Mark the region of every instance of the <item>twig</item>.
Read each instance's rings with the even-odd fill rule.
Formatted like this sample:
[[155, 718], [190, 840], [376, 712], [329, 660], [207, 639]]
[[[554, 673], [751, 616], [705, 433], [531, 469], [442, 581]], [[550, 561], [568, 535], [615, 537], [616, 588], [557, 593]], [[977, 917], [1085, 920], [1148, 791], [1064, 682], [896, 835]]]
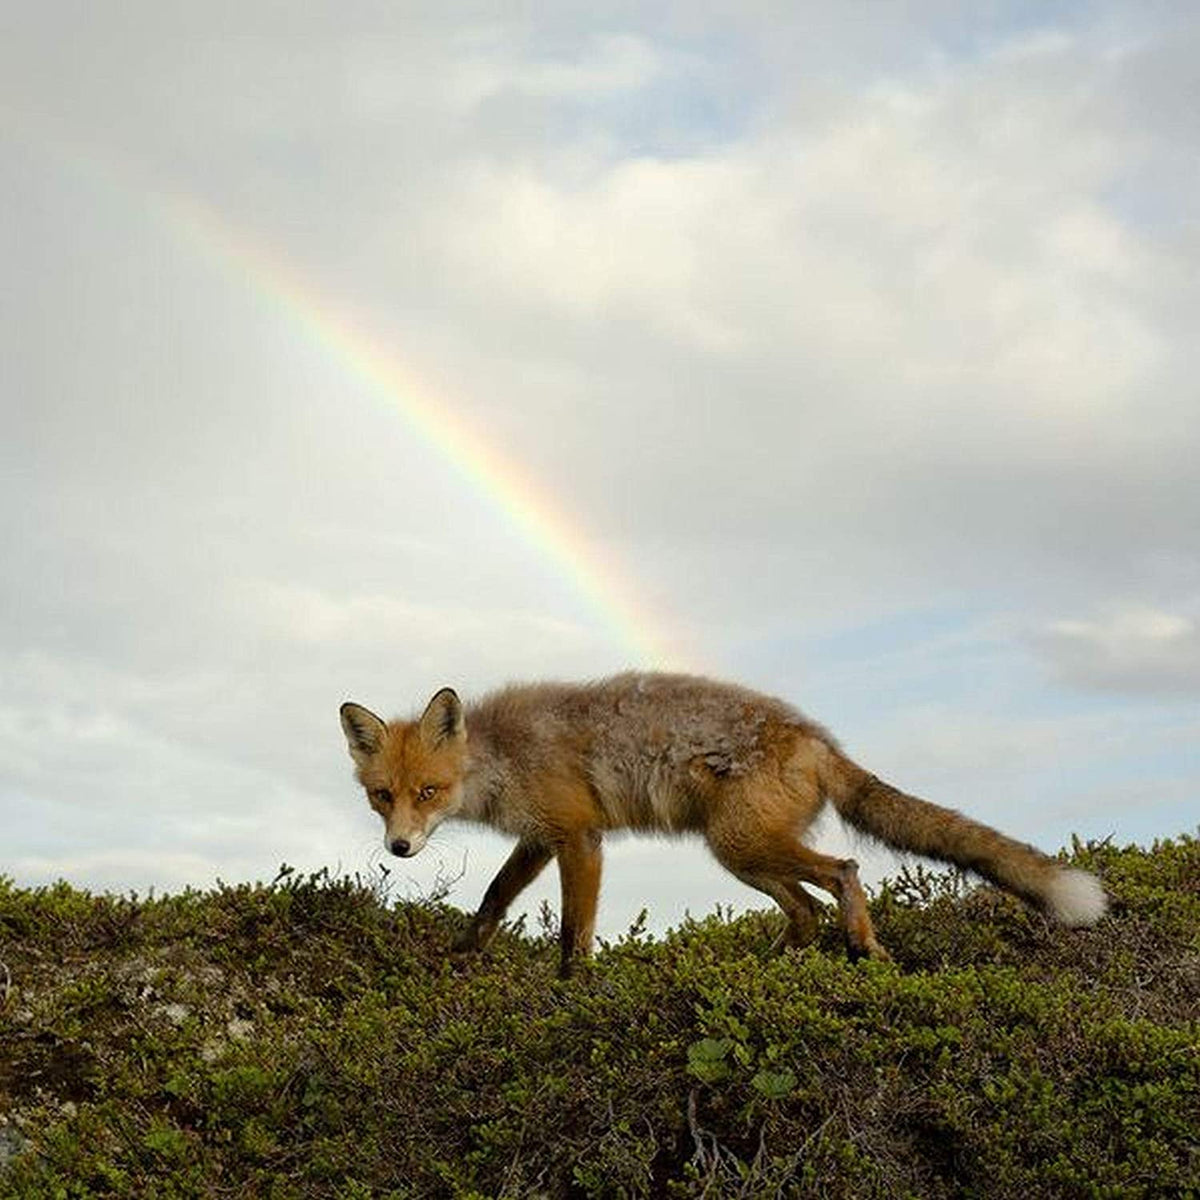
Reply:
[[759, 1127], [759, 1142], [757, 1151], [742, 1185], [737, 1192], [739, 1199], [751, 1195], [749, 1189], [755, 1182], [760, 1171], [766, 1148], [765, 1141], [766, 1129], [765, 1122]]
[[837, 1113], [830, 1113], [805, 1139], [792, 1154], [791, 1159], [793, 1165], [780, 1183], [781, 1187], [789, 1178], [793, 1177], [810, 1145], [821, 1136], [824, 1131], [834, 1118]]
[[[689, 1128], [696, 1147], [695, 1157], [701, 1169], [707, 1171], [707, 1177], [700, 1195], [701, 1200], [708, 1196], [710, 1190], [716, 1181], [721, 1165], [721, 1148], [716, 1136], [701, 1130], [697, 1118], [697, 1102], [698, 1088], [692, 1088], [689, 1094], [687, 1111]], [[703, 1140], [706, 1135], [712, 1141], [712, 1152], [706, 1151]]]
[[423, 899], [428, 903], [440, 903], [453, 891], [458, 882], [462, 880], [467, 873], [468, 854], [464, 849], [461, 864], [456, 874], [452, 875], [446, 875], [441, 862], [430, 886], [428, 894]]
[[[510, 1181], [520, 1164], [520, 1158], [530, 1121], [529, 1109], [527, 1109], [518, 1134], [517, 1145], [507, 1168], [498, 1194], [502, 1196], [507, 1194]], [[548, 1089], [549, 1085], [544, 1083], [535, 1091], [533, 1099], [537, 1099]]]
[[702, 1132], [699, 1128], [697, 1121], [697, 1088], [692, 1088], [689, 1093], [687, 1107], [688, 1126], [694, 1141], [696, 1149], [696, 1155], [703, 1167], [707, 1157], [702, 1140]]

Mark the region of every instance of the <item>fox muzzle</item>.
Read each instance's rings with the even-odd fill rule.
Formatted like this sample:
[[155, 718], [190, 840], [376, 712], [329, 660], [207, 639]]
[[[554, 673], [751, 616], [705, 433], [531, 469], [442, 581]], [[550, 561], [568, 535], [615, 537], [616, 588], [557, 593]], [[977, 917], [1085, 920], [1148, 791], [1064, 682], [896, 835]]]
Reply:
[[385, 835], [385, 846], [391, 853], [399, 857], [405, 858], [415, 856], [424, 846], [428, 837], [423, 833], [416, 830], [406, 835]]

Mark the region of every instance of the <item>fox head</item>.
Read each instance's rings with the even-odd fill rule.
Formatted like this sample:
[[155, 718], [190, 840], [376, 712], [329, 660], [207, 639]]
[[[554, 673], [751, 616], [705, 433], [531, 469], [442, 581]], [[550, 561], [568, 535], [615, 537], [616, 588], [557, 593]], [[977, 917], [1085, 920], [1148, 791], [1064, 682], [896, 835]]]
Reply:
[[443, 688], [433, 696], [418, 721], [387, 723], [362, 706], [351, 702], [342, 703], [339, 714], [351, 757], [356, 765], [356, 776], [364, 788], [371, 805], [385, 821], [384, 846], [400, 857], [417, 855], [439, 823], [462, 806], [467, 737], [461, 701], [451, 688]]

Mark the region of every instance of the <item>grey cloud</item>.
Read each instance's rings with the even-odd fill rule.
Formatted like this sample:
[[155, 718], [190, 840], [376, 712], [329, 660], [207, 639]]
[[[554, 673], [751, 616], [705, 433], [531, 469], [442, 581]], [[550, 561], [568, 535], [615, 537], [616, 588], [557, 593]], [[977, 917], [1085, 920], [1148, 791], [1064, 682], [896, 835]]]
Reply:
[[1038, 654], [1065, 683], [1089, 690], [1170, 696], [1200, 693], [1200, 623], [1193, 617], [1154, 609], [1125, 607], [1112, 610], [1095, 619], [1061, 619], [1038, 631], [1030, 638]]

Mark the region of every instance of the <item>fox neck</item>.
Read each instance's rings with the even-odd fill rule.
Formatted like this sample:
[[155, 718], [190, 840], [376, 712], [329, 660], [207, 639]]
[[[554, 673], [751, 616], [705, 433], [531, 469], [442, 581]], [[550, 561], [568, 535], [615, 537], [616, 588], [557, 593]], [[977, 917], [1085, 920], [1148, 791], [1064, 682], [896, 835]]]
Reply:
[[460, 805], [454, 815], [457, 819], [477, 822], [490, 823], [489, 809], [501, 786], [501, 775], [498, 762], [483, 738], [471, 737], [469, 741], [464, 773]]

